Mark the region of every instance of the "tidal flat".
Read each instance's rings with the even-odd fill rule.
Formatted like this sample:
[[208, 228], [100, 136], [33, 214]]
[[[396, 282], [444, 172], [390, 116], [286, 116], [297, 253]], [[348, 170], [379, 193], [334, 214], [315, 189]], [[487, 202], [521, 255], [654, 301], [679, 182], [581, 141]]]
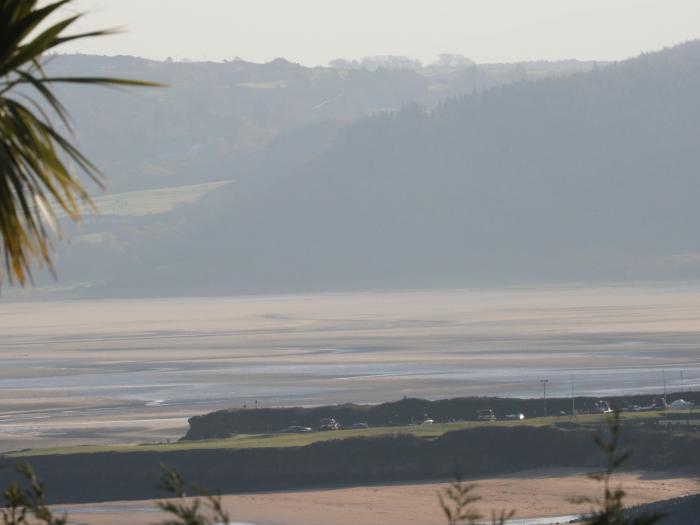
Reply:
[[549, 379], [547, 396], [569, 396], [573, 379], [576, 395], [604, 395], [640, 392], [662, 394], [664, 375], [668, 389], [697, 388], [700, 384], [700, 284], [663, 284], [653, 285], [475, 289], [201, 298], [117, 300], [13, 301], [0, 303], [0, 451], [63, 445], [158, 442], [178, 439], [186, 432], [188, 417], [220, 408], [382, 402], [407, 396], [431, 399], [475, 395], [541, 397], [541, 378]]

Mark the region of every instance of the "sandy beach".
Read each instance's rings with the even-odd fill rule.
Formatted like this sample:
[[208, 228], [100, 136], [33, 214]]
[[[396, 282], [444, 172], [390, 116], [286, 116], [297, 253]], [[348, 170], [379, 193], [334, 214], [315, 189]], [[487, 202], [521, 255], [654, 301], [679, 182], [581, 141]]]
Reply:
[[[227, 496], [223, 498], [233, 521], [263, 525], [373, 525], [380, 523], [394, 523], [424, 525], [442, 525], [445, 521], [438, 503], [437, 494], [447, 486], [442, 483], [415, 483], [384, 486]], [[488, 517], [493, 509], [516, 509], [516, 518], [526, 518], [570, 515], [588, 511], [588, 506], [569, 503], [568, 498], [581, 495], [598, 496], [601, 486], [586, 477], [582, 469], [540, 469], [504, 476], [473, 481], [477, 484], [476, 493], [484, 499], [476, 505]], [[630, 505], [652, 502], [697, 493], [700, 489], [700, 480], [675, 476], [671, 473], [649, 473], [635, 472], [620, 474], [617, 479], [628, 493], [626, 502]], [[97, 525], [128, 522], [132, 525], [144, 525], [154, 523], [165, 517], [155, 510], [156, 501], [114, 502], [99, 505], [61, 506], [71, 513], [71, 523]]]

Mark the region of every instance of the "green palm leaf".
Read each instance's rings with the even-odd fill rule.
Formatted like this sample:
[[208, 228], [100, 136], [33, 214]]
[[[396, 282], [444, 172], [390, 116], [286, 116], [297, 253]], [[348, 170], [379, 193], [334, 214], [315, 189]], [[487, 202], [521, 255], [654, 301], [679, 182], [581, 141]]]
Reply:
[[52, 270], [51, 256], [52, 252], [51, 234], [56, 231], [56, 212], [61, 211], [74, 220], [80, 220], [80, 204], [93, 205], [79, 177], [81, 172], [101, 185], [103, 177], [98, 168], [75, 147], [70, 139], [56, 130], [45, 107], [70, 129], [67, 112], [52, 90], [56, 83], [158, 87], [156, 83], [103, 77], [48, 77], [41, 62], [48, 52], [69, 41], [110, 34], [110, 30], [66, 35], [81, 15], [73, 15], [52, 23], [60, 9], [74, 0], [59, 0], [40, 7], [39, 0], [0, 0], [0, 235], [2, 239], [1, 256], [4, 261], [4, 271], [0, 268], [0, 282], [5, 278], [23, 285], [31, 278], [33, 269], [45, 266]]

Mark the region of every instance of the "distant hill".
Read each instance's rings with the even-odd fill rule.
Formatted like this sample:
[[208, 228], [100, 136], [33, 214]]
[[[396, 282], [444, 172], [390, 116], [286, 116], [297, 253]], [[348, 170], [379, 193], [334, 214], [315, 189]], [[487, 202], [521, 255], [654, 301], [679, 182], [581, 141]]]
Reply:
[[[103, 75], [159, 81], [169, 85], [169, 89], [149, 89], [127, 94], [119, 90], [102, 90], [86, 87], [67, 86], [60, 91], [73, 116], [80, 143], [109, 175], [109, 191], [119, 192], [229, 180], [245, 181], [259, 172], [258, 164], [266, 156], [265, 149], [281, 134], [300, 128], [328, 122], [345, 122], [381, 111], [395, 110], [412, 101], [430, 108], [449, 96], [455, 96], [526, 78], [533, 78], [590, 70], [596, 64], [572, 61], [482, 65], [448, 59], [429, 67], [410, 67], [380, 63], [370, 69], [364, 66], [307, 68], [280, 58], [264, 65], [237, 60], [224, 63], [156, 61], [124, 56], [112, 57], [81, 55], [61, 55], [49, 61], [49, 71], [62, 75]], [[329, 133], [329, 125], [323, 124], [324, 133]]]
[[[574, 62], [477, 65], [451, 58], [432, 66], [358, 67], [307, 68], [279, 59], [267, 64], [155, 62], [128, 57], [59, 56], [50, 65], [56, 72], [106, 74], [168, 82], [172, 88], [127, 94], [111, 90], [65, 90], [64, 95], [74, 116], [80, 142], [110, 177], [109, 216], [89, 219], [79, 228], [67, 225], [70, 244], [60, 246], [56, 262], [62, 288], [79, 285], [81, 294], [110, 295], [215, 294], [603, 280], [700, 278], [700, 239], [696, 233], [700, 126], [700, 42], [691, 43], [610, 65]], [[139, 198], [139, 214], [129, 201]]]
[[[523, 81], [448, 100], [430, 112], [416, 105], [361, 120], [342, 129], [323, 154], [293, 166], [288, 175], [243, 199], [233, 185], [211, 194], [190, 209], [177, 231], [147, 243], [107, 286], [109, 293], [214, 293], [466, 285], [477, 283], [516, 283], [536, 281], [658, 279], [700, 276], [700, 208], [696, 203], [700, 190], [700, 103], [700, 43], [694, 42], [585, 73], [536, 81]], [[294, 139], [303, 145], [304, 131]]]

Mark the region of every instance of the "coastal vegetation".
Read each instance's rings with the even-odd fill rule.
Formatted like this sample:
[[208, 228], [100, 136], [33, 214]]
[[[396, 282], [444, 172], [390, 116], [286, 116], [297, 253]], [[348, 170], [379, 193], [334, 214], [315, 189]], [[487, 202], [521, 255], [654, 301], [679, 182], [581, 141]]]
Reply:
[[57, 19], [74, 0], [61, 0], [47, 3], [36, 0], [7, 0], [0, 3], [0, 236], [2, 240], [0, 255], [4, 258], [5, 270], [0, 277], [23, 285], [31, 279], [33, 267], [52, 267], [52, 252], [51, 235], [59, 231], [57, 216], [60, 212], [77, 222], [80, 217], [80, 205], [93, 206], [82, 179], [87, 178], [101, 186], [103, 177], [98, 167], [75, 146], [72, 136], [64, 130], [72, 130], [69, 114], [56, 93], [56, 86], [66, 84], [113, 86], [156, 86], [147, 82], [100, 76], [52, 76], [45, 68], [46, 57], [64, 44], [78, 40], [107, 35], [110, 31], [71, 32], [83, 15], [73, 14]]
[[[425, 399], [407, 398], [392, 402], [370, 405], [344, 404], [309, 407], [287, 407], [258, 409], [240, 408], [216, 411], [189, 419], [190, 428], [184, 437], [184, 441], [227, 438], [241, 434], [274, 434], [294, 424], [317, 429], [320, 419], [333, 418], [347, 426], [357, 423], [367, 423], [370, 428], [383, 427], [407, 427], [414, 432], [435, 432], [435, 430], [409, 428], [420, 424], [428, 418], [441, 425], [456, 425], [452, 429], [474, 425], [479, 410], [492, 410], [502, 424], [545, 424], [573, 422], [572, 411], [576, 414], [575, 421], [579, 423], [595, 421], [600, 399], [592, 397], [563, 398], [557, 397], [546, 400], [533, 398], [477, 397], [462, 397], [430, 401]], [[634, 411], [635, 407], [650, 407], [660, 401], [659, 395], [646, 394], [627, 396], [614, 396], [607, 398], [610, 404], [628, 410], [623, 413], [623, 418], [655, 418], [661, 414], [658, 410]], [[666, 395], [669, 402], [683, 396], [692, 401], [700, 401], [700, 394], [672, 392]], [[514, 417], [524, 415], [524, 420], [508, 420], [508, 416]], [[553, 417], [543, 418], [545, 410]], [[669, 416], [669, 412], [664, 410], [664, 415]]]
[[[603, 494], [600, 498], [581, 496], [576, 501], [591, 504], [591, 511], [582, 518], [584, 523], [592, 525], [650, 525], [659, 521], [664, 515], [657, 510], [638, 509], [631, 512], [624, 505], [625, 490], [620, 486], [614, 484], [613, 475], [632, 457], [630, 453], [621, 449], [623, 429], [619, 413], [615, 411], [601, 428], [602, 432], [593, 436], [594, 448], [585, 451], [602, 453], [604, 461], [587, 461], [594, 473], [589, 476], [602, 484]], [[191, 497], [190, 485], [185, 483], [186, 476], [169, 467], [165, 468], [160, 464], [162, 496], [171, 496], [159, 504], [160, 509], [171, 515], [165, 523], [173, 525], [205, 525], [230, 522], [229, 513], [223, 506], [221, 498], [200, 490], [201, 496]], [[4, 522], [8, 525], [19, 525], [35, 522], [51, 525], [64, 525], [67, 521], [67, 515], [56, 517], [49, 508], [44, 487], [30, 467], [19, 463], [18, 472], [24, 477], [24, 484], [13, 481], [4, 493]], [[458, 457], [467, 461], [462, 465], [456, 465], [457, 479], [439, 497], [440, 505], [449, 525], [475, 525], [482, 522], [483, 516], [472, 505], [481, 498], [474, 495], [475, 485], [462, 482], [461, 476], [462, 468], [473, 469], [475, 459], [483, 459], [484, 451], [488, 460], [495, 461], [498, 454], [485, 452], [483, 445], [478, 450], [466, 454], [463, 449]], [[559, 454], [565, 450], [581, 461], [580, 450], [567, 439], [563, 448], [560, 443], [562, 435], [552, 442], [539, 428], [536, 436], [517, 436], [519, 443], [536, 443], [545, 449], [547, 453]], [[503, 525], [515, 512], [505, 510], [493, 510], [491, 523]], [[630, 434], [626, 432], [625, 445], [632, 445], [647, 455], [650, 449], [637, 438], [630, 439]], [[510, 453], [503, 452], [511, 460], [510, 468], [519, 466]], [[657, 436], [655, 440], [658, 445], [665, 448], [669, 444]], [[200, 465], [200, 470], [207, 470], [208, 464]], [[90, 491], [90, 484], [85, 482], [82, 486]], [[365, 454], [356, 455], [354, 459], [365, 458]], [[540, 456], [540, 465], [547, 463]], [[112, 484], [120, 484], [113, 477]], [[374, 449], [373, 459], [378, 458]], [[495, 438], [492, 432], [488, 439]]]
[[[485, 428], [539, 427], [541, 426], [567, 428], [596, 428], [607, 420], [607, 416], [599, 414], [577, 415], [573, 424], [568, 416], [529, 419], [521, 421], [495, 421], [491, 422], [465, 421], [438, 423], [429, 425], [383, 426], [360, 429], [342, 429], [330, 432], [286, 433], [237, 434], [227, 438], [192, 440], [186, 440], [164, 443], [121, 445], [88, 445], [29, 449], [6, 453], [6, 458], [29, 458], [39, 456], [101, 453], [169, 452], [195, 450], [279, 448], [301, 447], [321, 442], [358, 438], [371, 438], [403, 435], [429, 439], [437, 438], [449, 432], [468, 429]], [[678, 412], [665, 414], [656, 412], [628, 413], [621, 416], [621, 422], [625, 422], [650, 425], [657, 425], [664, 415], [674, 415], [683, 418], [687, 413]]]
[[[603, 468], [592, 438], [607, 424], [564, 428], [552, 426], [482, 426], [448, 432], [438, 437], [422, 437], [405, 434], [388, 434], [372, 437], [352, 437], [320, 441], [303, 446], [259, 448], [214, 448], [159, 450], [55, 453], [4, 459], [10, 463], [29, 461], [51, 488], [50, 498], [54, 502], [86, 502], [151, 498], [164, 496], [157, 486], [162, 463], [172, 467], [194, 484], [227, 493], [234, 493], [293, 489], [449, 479], [457, 473], [473, 478], [536, 468], [556, 467]], [[626, 464], [625, 468], [647, 470], [670, 470], [693, 473], [700, 469], [700, 436], [691, 432], [671, 432], [658, 426], [623, 424], [620, 440], [626, 449], [634, 450], [634, 454]], [[0, 486], [13, 480], [11, 472], [0, 470]]]

